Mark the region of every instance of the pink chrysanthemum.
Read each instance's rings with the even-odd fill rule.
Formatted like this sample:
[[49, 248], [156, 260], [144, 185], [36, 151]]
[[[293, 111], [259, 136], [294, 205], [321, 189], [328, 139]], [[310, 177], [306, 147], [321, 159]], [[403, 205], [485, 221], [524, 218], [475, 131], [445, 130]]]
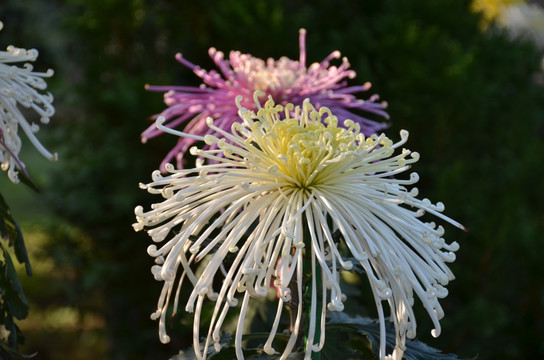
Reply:
[[[375, 94], [366, 100], [357, 99], [354, 94], [366, 91], [372, 86], [369, 82], [358, 86], [348, 86], [346, 78], [353, 79], [356, 75], [355, 71], [349, 68], [349, 61], [344, 57], [340, 66], [329, 65], [331, 60], [340, 58], [340, 51], [334, 51], [321, 62], [306, 66], [305, 30], [301, 28], [299, 37], [300, 49], [300, 57], [298, 61], [283, 57], [278, 60], [270, 59], [266, 61], [238, 51], [231, 51], [228, 60], [224, 58], [224, 53], [211, 47], [209, 53], [219, 70], [206, 71], [186, 60], [178, 52], [176, 59], [191, 70], [204, 81], [200, 87], [180, 86], [146, 86], [149, 91], [165, 91], [164, 100], [168, 108], [154, 117], [162, 116], [166, 119], [165, 126], [175, 128], [184, 124], [184, 132], [202, 136], [209, 134], [216, 135], [206, 124], [206, 117], [213, 117], [215, 126], [228, 131], [234, 121], [238, 121], [238, 109], [235, 103], [236, 97], [240, 95], [245, 99], [252, 99], [253, 93], [258, 90], [262, 92], [262, 100], [271, 96], [277, 104], [291, 103], [297, 105], [302, 105], [303, 100], [308, 98], [318, 109], [323, 106], [329, 108], [338, 118], [340, 123], [349, 118], [360, 124], [362, 133], [366, 135], [373, 134], [385, 128], [387, 124], [374, 121], [360, 115], [360, 111], [371, 113], [389, 119], [388, 114], [384, 110], [388, 105], [384, 102], [378, 102], [379, 96]], [[177, 166], [181, 168], [183, 155], [196, 140], [182, 137], [161, 163], [161, 169], [176, 158]], [[142, 143], [162, 133], [154, 124], [142, 133]], [[247, 101], [242, 105], [253, 111], [254, 104]]]

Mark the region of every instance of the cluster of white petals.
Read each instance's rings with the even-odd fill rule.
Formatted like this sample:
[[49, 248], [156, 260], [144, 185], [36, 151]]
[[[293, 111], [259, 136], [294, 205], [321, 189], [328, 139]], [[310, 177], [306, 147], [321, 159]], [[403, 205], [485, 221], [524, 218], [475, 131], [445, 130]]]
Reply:
[[[321, 349], [325, 340], [325, 311], [342, 311], [346, 297], [342, 292], [339, 279], [340, 271], [352, 269], [351, 257], [360, 263], [367, 274], [376, 303], [381, 329], [380, 359], [385, 359], [385, 318], [382, 303], [388, 302], [396, 331], [397, 343], [391, 358], [401, 360], [405, 347], [405, 339], [416, 335], [416, 322], [412, 308], [415, 295], [420, 299], [435, 325], [434, 336], [440, 333], [439, 320], [444, 314], [438, 300], [447, 295], [446, 284], [455, 277], [445, 263], [454, 261], [458, 243], [447, 244], [442, 237], [444, 228], [419, 219], [426, 212], [459, 227], [463, 226], [443, 215], [444, 205], [417, 199], [417, 189], [406, 188], [419, 180], [415, 172], [406, 179], [393, 178], [407, 170], [419, 158], [418, 154], [401, 148], [408, 138], [408, 132], [402, 130], [400, 142], [394, 143], [384, 135], [364, 136], [357, 123], [347, 119], [341, 127], [336, 117], [324, 106], [317, 111], [307, 99], [301, 106], [275, 104], [271, 99], [262, 107], [257, 92], [254, 98], [257, 111], [251, 111], [241, 106], [242, 98], [237, 99], [241, 121], [233, 123], [230, 133], [217, 127], [208, 118], [208, 126], [221, 136], [207, 135], [200, 139], [217, 149], [203, 150], [193, 147], [191, 153], [205, 161], [197, 161], [196, 168], [176, 170], [173, 166], [167, 166], [167, 176], [155, 170], [151, 183], [139, 185], [153, 194], [160, 194], [165, 199], [146, 212], [140, 205], [135, 210], [137, 221], [134, 225], [136, 231], [146, 229], [155, 243], [147, 251], [157, 262], [151, 269], [156, 279], [165, 283], [152, 319], [159, 319], [160, 341], [169, 342], [164, 325], [170, 301], [174, 297], [173, 312], [177, 311], [181, 284], [187, 278], [193, 286], [185, 307], [186, 312], [194, 312], [194, 349], [198, 359], [206, 359], [208, 346], [213, 344], [220, 351], [220, 336], [225, 318], [232, 307], [240, 307], [235, 340], [237, 358], [242, 359], [242, 334], [249, 301], [266, 296], [271, 289], [279, 294], [277, 310], [264, 351], [270, 354], [278, 352], [271, 346], [287, 304], [294, 298], [303, 299], [303, 275], [311, 274], [311, 298], [306, 326], [301, 324], [303, 301], [298, 301], [289, 339], [280, 359], [285, 359], [294, 349], [298, 336], [306, 335], [305, 359]], [[204, 334], [205, 344], [201, 347], [200, 316], [205, 298], [215, 303], [208, 331]], [[207, 265], [198, 277], [192, 264], [207, 260]], [[163, 127], [158, 120], [158, 126], [165, 131], [183, 136], [189, 135]], [[348, 254], [341, 253], [340, 241]]]
[[[36, 60], [38, 56], [38, 51], [34, 49], [29, 50], [8, 46], [6, 51], [0, 51], [0, 166], [8, 175], [12, 182], [18, 183], [17, 169], [25, 172], [24, 164], [20, 161], [19, 156], [22, 144], [18, 132], [20, 128], [40, 153], [45, 157], [51, 160], [56, 160], [57, 156], [46, 150], [36, 137], [39, 127], [36, 123], [27, 121], [21, 109], [30, 109], [37, 113], [42, 124], [47, 124], [55, 111], [52, 104], [53, 96], [49, 93], [40, 93], [41, 90], [45, 90], [47, 85], [44, 79], [53, 75], [53, 69], [45, 72], [35, 72], [32, 65], [28, 63]], [[24, 63], [20, 68], [16, 63]]]

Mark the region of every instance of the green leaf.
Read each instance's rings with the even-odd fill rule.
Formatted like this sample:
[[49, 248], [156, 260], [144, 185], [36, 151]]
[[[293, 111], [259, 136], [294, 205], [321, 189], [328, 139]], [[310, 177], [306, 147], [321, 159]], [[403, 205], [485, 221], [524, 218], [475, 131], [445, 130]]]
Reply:
[[31, 276], [31, 268], [21, 229], [13, 217], [10, 209], [3, 197], [0, 194], [0, 236], [2, 241], [0, 241], [0, 323], [9, 333], [7, 340], [0, 340], [0, 358], [5, 359], [11, 359], [15, 357], [22, 358], [30, 358], [35, 355], [22, 355], [17, 352], [17, 346], [23, 342], [23, 338], [21, 333], [14, 320], [14, 318], [21, 320], [28, 316], [29, 305], [25, 296], [11, 257], [9, 251], [9, 247], [13, 246], [15, 255], [19, 262], [25, 264], [26, 273]]
[[[370, 341], [373, 354], [377, 357], [379, 352], [380, 332], [378, 321], [358, 316], [350, 318], [347, 314], [339, 312], [332, 312], [328, 314], [330, 320], [327, 324], [327, 328], [335, 328], [339, 327], [352, 332], [354, 331], [361, 335], [363, 335]], [[444, 354], [439, 350], [433, 348], [418, 340], [407, 340], [403, 359], [408, 360], [456, 360], [459, 358], [454, 354]], [[386, 323], [386, 352], [391, 353], [395, 346], [396, 340], [394, 327], [390, 323]]]
[[[320, 359], [325, 360], [377, 360], [379, 356], [380, 330], [378, 321], [358, 316], [351, 317], [341, 312], [331, 312], [327, 314], [329, 319], [326, 326], [326, 341], [320, 353]], [[249, 360], [277, 360], [281, 357], [281, 350], [289, 339], [289, 335], [277, 334], [274, 346], [280, 353], [271, 355], [264, 353], [262, 346], [268, 337], [269, 333], [252, 333], [242, 336], [245, 344], [255, 343], [258, 347], [249, 347], [243, 348], [244, 357]], [[407, 340], [403, 360], [459, 360], [456, 354], [444, 354], [440, 351], [416, 340]], [[229, 333], [220, 338], [221, 351], [216, 353], [213, 345], [209, 345], [207, 358], [215, 360], [228, 360], [236, 358], [234, 343]], [[396, 341], [394, 327], [390, 324], [386, 324], [386, 352], [390, 354], [394, 349]], [[197, 360], [192, 348], [173, 356], [170, 360]], [[286, 358], [290, 360], [304, 359], [304, 353], [299, 349]]]
[[19, 320], [27, 318], [29, 305], [24, 293], [9, 253], [2, 242], [0, 242], [0, 248], [3, 253], [4, 261], [0, 263], [0, 282], [3, 292], [3, 296], [8, 306], [8, 314], [11, 314]]
[[38, 187], [30, 178], [27, 173], [21, 172], [19, 172], [18, 176], [20, 181], [24, 184], [28, 186], [35, 191], [35, 192], [40, 193], [40, 191]]
[[0, 236], [4, 239], [10, 242], [14, 241], [18, 236], [23, 236], [17, 230], [18, 228], [12, 215], [9, 207], [0, 193]]
[[[215, 360], [231, 360], [236, 358], [236, 354], [234, 342], [230, 334], [226, 334], [221, 337], [220, 342], [221, 348], [220, 352], [216, 352], [213, 345], [209, 345], [207, 358]], [[243, 351], [245, 360], [280, 360], [281, 354], [268, 355], [261, 348], [244, 348]], [[197, 359], [193, 349], [192, 348], [182, 351], [178, 354], [170, 358], [169, 360], [195, 360]], [[249, 341], [262, 340], [262, 344], [266, 341], [269, 335], [268, 333], [251, 333], [243, 336], [243, 342]], [[302, 360], [305, 353], [295, 352], [286, 357], [287, 360]], [[276, 340], [287, 343], [289, 337], [278, 333]]]
[[32, 275], [31, 267], [23, 237], [22, 232], [18, 224], [13, 217], [10, 208], [0, 193], [0, 236], [2, 239], [7, 240], [9, 245], [14, 247], [15, 254], [19, 262], [25, 264], [25, 269], [28, 276]]
[[7, 340], [7, 344], [13, 351], [17, 351], [17, 346], [22, 343], [23, 339], [19, 329], [14, 320], [14, 317], [6, 306], [7, 304], [3, 301], [1, 304], [0, 319], [5, 328], [9, 333]]

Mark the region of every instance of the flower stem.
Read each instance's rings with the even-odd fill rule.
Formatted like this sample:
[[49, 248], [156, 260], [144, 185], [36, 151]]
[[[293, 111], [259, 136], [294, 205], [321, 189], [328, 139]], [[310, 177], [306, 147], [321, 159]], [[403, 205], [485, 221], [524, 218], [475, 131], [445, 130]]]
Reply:
[[[304, 268], [303, 281], [304, 292], [303, 295], [303, 310], [305, 335], [304, 340], [305, 350], [308, 346], [308, 342], [315, 343], [316, 338], [319, 342], [321, 329], [322, 287], [321, 271], [315, 269], [315, 259], [309, 227], [309, 224], [304, 214], [303, 220], [304, 226], [303, 231], [304, 249], [303, 270]], [[320, 360], [320, 352], [312, 352], [310, 354], [312, 360]], [[316, 302], [315, 307], [315, 313], [312, 313], [312, 294], [315, 290], [316, 295], [315, 298]], [[312, 328], [315, 329], [312, 337], [309, 335]], [[312, 317], [315, 317], [315, 323], [311, 324]], [[311, 278], [315, 275], [315, 279]]]

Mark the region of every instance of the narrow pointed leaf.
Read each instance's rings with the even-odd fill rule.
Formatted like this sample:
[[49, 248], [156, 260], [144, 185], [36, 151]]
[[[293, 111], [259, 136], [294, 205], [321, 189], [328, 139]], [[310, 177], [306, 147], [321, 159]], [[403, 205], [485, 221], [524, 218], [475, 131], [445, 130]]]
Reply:
[[12, 314], [16, 318], [20, 320], [25, 318], [28, 314], [28, 309], [29, 305], [24, 293], [9, 253], [2, 242], [0, 242], [0, 247], [4, 260], [1, 264], [0, 270], [1, 270], [0, 284], [3, 291], [3, 296], [8, 308], [8, 313]]
[[[374, 355], [378, 355], [380, 336], [379, 323], [371, 319], [358, 316], [354, 317], [350, 317], [344, 313], [330, 312], [329, 315], [330, 320], [327, 326], [337, 326], [350, 327], [359, 334], [364, 335], [369, 339]], [[433, 348], [418, 340], [407, 340], [406, 345], [406, 350], [403, 359], [408, 360], [459, 360], [456, 354], [443, 354], [440, 350]], [[386, 348], [388, 353], [392, 352], [395, 346], [395, 331], [392, 325], [386, 324]]]
[[7, 240], [9, 245], [14, 247], [15, 254], [19, 263], [24, 263], [26, 272], [29, 277], [32, 274], [30, 262], [24, 241], [22, 232], [18, 224], [15, 220], [8, 205], [0, 193], [0, 235], [2, 239]]

